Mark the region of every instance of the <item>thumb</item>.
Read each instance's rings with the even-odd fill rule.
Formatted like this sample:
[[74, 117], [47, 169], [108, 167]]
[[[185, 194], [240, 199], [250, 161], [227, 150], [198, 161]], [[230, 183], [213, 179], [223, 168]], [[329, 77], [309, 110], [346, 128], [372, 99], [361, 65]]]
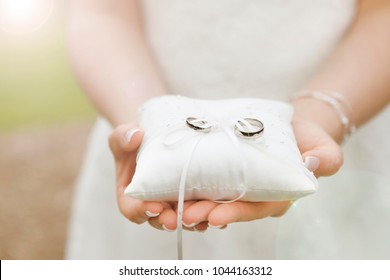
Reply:
[[343, 154], [339, 145], [335, 142], [329, 136], [329, 139], [324, 139], [319, 143], [312, 149], [307, 151], [302, 154], [303, 160], [304, 158], [305, 165], [310, 171], [314, 171], [314, 173], [317, 177], [333, 175], [335, 173], [340, 169], [343, 163]]
[[337, 142], [319, 125], [317, 123], [296, 117], [293, 123], [294, 131], [299, 149], [305, 162], [306, 166], [310, 171], [314, 171], [315, 176], [328, 176], [337, 172], [343, 164], [343, 154], [341, 148]]
[[115, 159], [119, 159], [124, 155], [128, 155], [128, 153], [135, 153], [138, 149], [142, 141], [144, 134], [142, 130], [133, 126], [127, 125], [121, 125], [114, 129], [114, 130], [109, 137], [109, 145], [112, 152], [115, 158]]

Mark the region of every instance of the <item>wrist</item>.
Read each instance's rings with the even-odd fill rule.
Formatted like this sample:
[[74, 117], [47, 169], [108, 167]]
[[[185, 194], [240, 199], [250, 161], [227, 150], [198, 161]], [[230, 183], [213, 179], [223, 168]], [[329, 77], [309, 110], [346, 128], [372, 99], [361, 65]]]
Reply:
[[135, 77], [125, 82], [123, 88], [122, 93], [117, 96], [120, 101], [117, 105], [115, 110], [112, 112], [115, 117], [112, 122], [114, 126], [122, 124], [131, 122], [138, 119], [139, 115], [139, 110], [147, 100], [160, 96], [168, 94], [168, 91], [164, 84], [158, 80], [150, 80], [150, 78], [142, 77]]
[[318, 124], [338, 143], [344, 143], [345, 141], [356, 129], [353, 117], [351, 105], [345, 97], [340, 92], [318, 91], [306, 90], [308, 91], [302, 91], [295, 95], [293, 99], [297, 113], [298, 118], [303, 118], [306, 120], [313, 120]]
[[330, 135], [335, 142], [341, 144], [343, 141], [345, 134], [345, 129], [339, 117], [335, 112], [333, 108], [320, 100], [313, 98], [300, 98], [292, 100], [291, 104], [293, 105], [294, 109], [293, 121], [305, 121], [317, 124], [326, 132]]

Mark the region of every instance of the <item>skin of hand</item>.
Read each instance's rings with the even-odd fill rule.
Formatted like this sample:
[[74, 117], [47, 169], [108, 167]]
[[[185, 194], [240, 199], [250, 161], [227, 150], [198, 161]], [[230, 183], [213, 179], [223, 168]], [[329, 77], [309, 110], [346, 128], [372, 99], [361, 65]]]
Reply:
[[[128, 123], [136, 117], [135, 111], [145, 100], [168, 92], [146, 46], [141, 28], [136, 1], [122, 0], [115, 1], [103, 0], [73, 0], [68, 43], [75, 73], [86, 93], [96, 107], [116, 128], [110, 136], [109, 143], [116, 162], [118, 204], [123, 215], [133, 222], [140, 223], [147, 221], [155, 228], [173, 230], [176, 226], [176, 203], [143, 202], [123, 195], [123, 191], [130, 182], [134, 173], [136, 153], [143, 136], [142, 131], [134, 133], [128, 142], [129, 132], [136, 128], [136, 123]], [[387, 105], [390, 99], [390, 67], [389, 36], [390, 16], [390, 2], [386, 0], [360, 0], [355, 22], [324, 65], [308, 83], [304, 89], [331, 90], [342, 92], [356, 113], [354, 120], [358, 126], [371, 118]], [[338, 143], [342, 139], [343, 133], [340, 123], [332, 108], [312, 98], [305, 98], [293, 101], [295, 110], [293, 125], [298, 145], [302, 153], [303, 159], [310, 157], [319, 159], [319, 167], [315, 172], [315, 176], [330, 175], [337, 171], [343, 160]], [[262, 202], [256, 203], [236, 202], [223, 205], [208, 201], [187, 201], [184, 206], [183, 222], [191, 229], [204, 230], [209, 225], [220, 226], [239, 221], [248, 221], [269, 216], [279, 216], [287, 211], [291, 202]], [[133, 87], [129, 81], [140, 81], [136, 77], [142, 77], [140, 84], [145, 86]]]
[[[390, 2], [381, 0], [360, 1], [359, 10], [354, 24], [328, 61], [311, 81], [307, 84], [306, 88], [325, 89], [330, 85], [336, 90], [343, 92], [345, 97], [359, 114], [354, 119], [356, 125], [361, 125], [381, 110], [390, 100], [388, 79], [390, 72], [386, 62], [390, 62], [390, 55], [385, 43], [367, 45], [367, 42], [375, 42], [379, 37], [383, 41], [390, 41], [386, 27], [390, 25]], [[310, 97], [292, 101], [295, 111], [292, 122], [298, 146], [302, 154], [303, 159], [316, 158], [316, 164], [312, 169], [317, 177], [331, 175], [338, 171], [343, 162], [343, 156], [339, 144], [343, 137], [344, 132], [339, 119], [331, 107]], [[123, 191], [130, 181], [134, 172], [136, 151], [142, 140], [142, 133], [138, 134], [130, 143], [124, 144], [123, 149], [118, 148], [128, 132], [135, 127], [130, 126], [117, 128], [110, 138], [110, 143], [116, 162], [118, 173], [118, 201], [122, 213], [132, 221], [139, 223], [147, 220], [154, 227], [158, 229], [174, 230], [176, 226], [176, 204], [141, 202], [124, 196]], [[239, 201], [228, 204], [220, 204], [210, 201], [186, 201], [184, 205], [183, 222], [191, 230], [204, 231], [209, 226], [223, 228], [229, 223], [253, 220], [271, 216], [276, 217], [283, 215], [292, 204], [288, 202], [243, 202]], [[380, 54], [383, 63], [377, 63], [371, 57], [372, 53]], [[147, 210], [153, 213], [160, 213], [158, 217], [149, 218], [144, 214]], [[356, 63], [363, 65], [367, 71], [356, 71]], [[377, 92], [376, 98], [372, 98], [371, 92]], [[127, 153], [129, 158], [122, 157]]]
[[[158, 229], [172, 230], [176, 229], [177, 218], [176, 213], [177, 203], [159, 202], [145, 202], [124, 195], [124, 191], [135, 172], [137, 150], [142, 141], [143, 134], [142, 130], [137, 130], [135, 125], [121, 125], [114, 130], [109, 139], [109, 143], [115, 159], [117, 174], [117, 194], [119, 207], [123, 215], [133, 222], [138, 223], [148, 222], [154, 227]], [[185, 229], [203, 231], [209, 226], [222, 228], [231, 223], [255, 220], [271, 216], [278, 217], [284, 214], [291, 205], [291, 201], [271, 202], [246, 202], [238, 201], [227, 204], [222, 204], [211, 201], [186, 201], [184, 205], [183, 222]], [[315, 156], [321, 163], [316, 171], [315, 176], [330, 175], [336, 172], [342, 165], [342, 154], [339, 146], [318, 124], [301, 119], [297, 119], [293, 122], [297, 140], [303, 156]], [[147, 212], [156, 214], [156, 217], [151, 217], [146, 214]]]

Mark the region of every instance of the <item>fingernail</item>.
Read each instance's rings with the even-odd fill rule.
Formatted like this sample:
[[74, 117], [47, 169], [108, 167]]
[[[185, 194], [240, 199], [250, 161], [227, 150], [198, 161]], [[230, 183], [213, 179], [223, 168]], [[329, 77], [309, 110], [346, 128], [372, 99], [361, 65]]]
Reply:
[[129, 131], [126, 133], [126, 140], [129, 144], [131, 141], [131, 140], [135, 133], [140, 132], [138, 131], [142, 131], [139, 129], [133, 129]]
[[168, 229], [163, 223], [162, 227], [164, 230], [165, 231], [170, 232], [174, 232], [175, 230]]
[[309, 171], [313, 172], [318, 169], [318, 168], [320, 164], [320, 159], [316, 157], [312, 156], [307, 156], [305, 159], [304, 165]]
[[183, 225], [188, 228], [191, 228], [197, 225], [197, 223], [194, 223], [196, 222], [189, 224], [185, 224], [183, 221], [182, 223]]
[[209, 222], [208, 225], [208, 226], [213, 229], [220, 229], [225, 225], [219, 225], [215, 226], [210, 224]]
[[147, 210], [145, 211], [145, 215], [151, 218], [152, 218], [156, 217], [160, 215], [160, 213], [153, 213]]

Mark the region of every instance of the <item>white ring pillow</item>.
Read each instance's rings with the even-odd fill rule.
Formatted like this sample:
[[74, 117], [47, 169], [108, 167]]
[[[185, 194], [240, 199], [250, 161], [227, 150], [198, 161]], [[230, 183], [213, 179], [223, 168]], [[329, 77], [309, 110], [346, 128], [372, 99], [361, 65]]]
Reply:
[[[179, 187], [182, 181], [184, 200], [202, 200], [225, 201], [239, 200], [246, 201], [273, 201], [294, 200], [314, 192], [317, 186], [317, 180], [312, 173], [306, 169], [296, 143], [291, 123], [293, 109], [290, 104], [274, 100], [251, 98], [243, 98], [220, 100], [212, 100], [194, 99], [181, 96], [168, 95], [148, 100], [140, 110], [140, 127], [145, 133], [143, 141], [137, 155], [136, 170], [131, 182], [125, 190], [125, 194], [139, 199], [151, 201], [178, 201]], [[239, 119], [253, 119], [263, 122], [264, 132], [258, 137], [239, 137], [235, 131], [235, 125]], [[211, 130], [195, 130], [186, 123], [187, 118], [198, 118], [211, 124]]]

